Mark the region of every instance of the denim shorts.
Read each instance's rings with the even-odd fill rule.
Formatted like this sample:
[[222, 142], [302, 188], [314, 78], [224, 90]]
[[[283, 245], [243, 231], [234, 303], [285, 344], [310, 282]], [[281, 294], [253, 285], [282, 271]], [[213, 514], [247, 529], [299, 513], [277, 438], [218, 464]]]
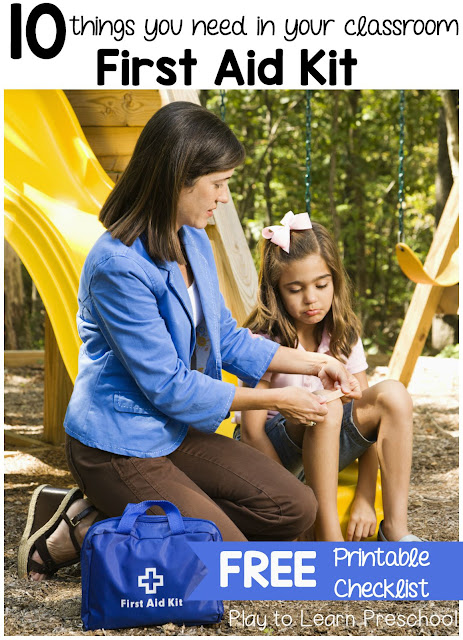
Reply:
[[[267, 435], [275, 449], [284, 467], [304, 481], [304, 473], [302, 459], [302, 450], [289, 436], [285, 428], [286, 419], [280, 414], [278, 414], [266, 422], [265, 429]], [[353, 401], [343, 405], [343, 415], [340, 433], [339, 462], [339, 472], [360, 457], [376, 440], [368, 440], [360, 433], [353, 420]], [[240, 430], [237, 426], [234, 437], [240, 440]]]

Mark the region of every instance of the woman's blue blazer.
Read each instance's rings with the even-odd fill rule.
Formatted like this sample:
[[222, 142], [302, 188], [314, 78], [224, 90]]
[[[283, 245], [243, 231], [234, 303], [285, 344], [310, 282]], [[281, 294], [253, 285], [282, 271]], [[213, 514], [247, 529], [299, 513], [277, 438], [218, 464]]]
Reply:
[[239, 329], [226, 306], [220, 291], [212, 249], [205, 231], [182, 226], [180, 233], [198, 288], [211, 345], [210, 353], [204, 373], [189, 369], [196, 339], [191, 305], [186, 286], [176, 262], [155, 263], [148, 254], [140, 237], [129, 247], [105, 232], [90, 251], [83, 268], [79, 289], [77, 322], [82, 344], [79, 354], [79, 371], [65, 419], [66, 432], [86, 445], [118, 454], [139, 457], [156, 457], [169, 454], [179, 446], [186, 434], [189, 425], [206, 432], [214, 432], [227, 415], [235, 393], [234, 385], [221, 381], [222, 368], [236, 375], [250, 386], [255, 386], [267, 369], [279, 345], [268, 340], [252, 336], [247, 329]]

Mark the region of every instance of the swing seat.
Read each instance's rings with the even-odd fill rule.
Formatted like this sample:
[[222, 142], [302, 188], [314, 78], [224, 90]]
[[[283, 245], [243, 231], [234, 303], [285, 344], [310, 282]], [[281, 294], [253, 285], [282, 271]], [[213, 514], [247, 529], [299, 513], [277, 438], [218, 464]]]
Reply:
[[448, 264], [441, 274], [435, 277], [431, 277], [426, 271], [423, 265], [415, 253], [404, 243], [398, 243], [396, 246], [396, 254], [399, 265], [404, 274], [412, 281], [418, 284], [424, 284], [443, 287], [449, 287], [459, 283], [459, 248], [455, 250]]

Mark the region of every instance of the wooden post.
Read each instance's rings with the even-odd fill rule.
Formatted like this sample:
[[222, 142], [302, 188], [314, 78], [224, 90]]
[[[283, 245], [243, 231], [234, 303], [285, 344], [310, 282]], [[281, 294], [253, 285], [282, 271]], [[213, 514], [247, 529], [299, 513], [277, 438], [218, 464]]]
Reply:
[[68, 374], [61, 356], [51, 323], [46, 314], [45, 323], [45, 357], [44, 408], [44, 437], [45, 441], [55, 445], [64, 442], [64, 433], [63, 424], [66, 411], [73, 388], [72, 382]]
[[215, 224], [208, 224], [206, 230], [212, 246], [219, 280], [220, 289], [224, 297], [227, 306], [240, 326], [249, 314], [256, 303], [257, 293], [257, 273], [236, 212], [231, 198], [226, 205], [221, 205], [217, 208], [218, 213], [214, 216]]
[[[432, 319], [441, 304], [447, 303], [450, 294], [446, 295], [443, 301], [444, 288], [430, 285], [417, 284], [389, 364], [389, 376], [394, 379], [400, 380], [406, 387], [409, 383], [417, 360], [421, 353], [432, 323]], [[447, 265], [459, 242], [458, 228], [459, 224], [459, 184], [456, 180], [451, 191], [425, 262], [424, 266], [427, 273], [433, 277], [438, 276]]]

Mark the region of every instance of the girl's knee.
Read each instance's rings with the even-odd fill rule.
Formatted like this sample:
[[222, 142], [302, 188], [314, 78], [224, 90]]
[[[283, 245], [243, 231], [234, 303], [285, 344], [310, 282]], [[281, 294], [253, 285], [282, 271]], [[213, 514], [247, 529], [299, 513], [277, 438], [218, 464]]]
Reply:
[[411, 397], [404, 385], [400, 382], [395, 380], [387, 380], [379, 383], [371, 388], [376, 390], [376, 401], [382, 410], [390, 413], [397, 412], [403, 415], [411, 415], [413, 410], [413, 406]]
[[343, 405], [340, 399], [337, 399], [330, 402], [325, 405], [328, 411], [328, 413], [324, 416], [324, 420], [321, 424], [324, 428], [331, 427], [340, 430], [341, 425], [342, 421], [343, 411]]

